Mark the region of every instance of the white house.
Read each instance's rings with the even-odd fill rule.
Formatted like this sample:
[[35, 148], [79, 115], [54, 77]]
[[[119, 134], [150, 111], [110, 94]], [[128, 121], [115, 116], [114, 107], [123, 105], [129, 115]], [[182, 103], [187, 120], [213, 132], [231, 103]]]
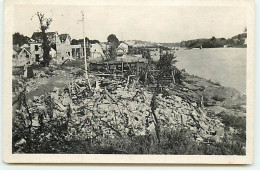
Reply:
[[117, 49], [117, 55], [123, 55], [127, 53], [129, 48], [129, 45], [127, 43], [123, 42], [121, 42]]
[[103, 51], [107, 52], [109, 49], [109, 43], [107, 42], [101, 42], [100, 44], [103, 50]]
[[94, 43], [96, 44], [91, 44], [90, 47], [90, 60], [97, 59], [97, 58], [104, 59], [105, 57], [102, 46], [98, 43]]
[[[29, 42], [30, 50], [32, 58], [36, 63], [41, 61], [43, 57], [42, 40], [42, 33], [40, 32], [34, 32]], [[46, 32], [47, 38], [51, 45], [55, 45], [56, 43], [56, 36], [57, 32]], [[26, 46], [25, 44], [24, 46]]]
[[42, 43], [37, 42], [33, 41], [35, 42], [29, 42], [30, 44], [30, 50], [31, 56], [35, 63], [36, 62], [40, 62], [41, 59], [42, 61], [43, 55]]
[[152, 58], [154, 61], [158, 61], [160, 58], [160, 48], [158, 47], [153, 47], [155, 48], [149, 48], [150, 52], [151, 59]]
[[29, 49], [28, 48], [18, 49], [17, 47], [13, 47], [13, 56], [12, 63], [13, 61], [13, 66], [19, 67], [21, 66], [32, 65], [34, 61], [32, 57]]
[[[67, 59], [72, 57], [71, 38], [69, 34], [60, 34], [59, 36], [58, 32], [49, 32], [45, 34], [47, 34], [47, 37], [50, 43], [51, 49], [49, 53], [50, 55], [56, 62], [61, 63], [65, 61]], [[42, 56], [43, 58], [42, 41], [42, 37], [40, 32], [34, 32], [31, 38], [30, 45], [30, 49], [32, 56], [36, 62], [41, 60]]]

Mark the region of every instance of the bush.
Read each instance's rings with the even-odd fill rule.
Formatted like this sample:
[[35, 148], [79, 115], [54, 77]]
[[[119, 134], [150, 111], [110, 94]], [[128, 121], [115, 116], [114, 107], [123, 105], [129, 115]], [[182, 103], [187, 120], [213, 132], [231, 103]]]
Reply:
[[159, 80], [165, 76], [169, 77], [173, 75], [174, 75], [175, 81], [175, 82], [180, 84], [182, 79], [183, 78], [180, 70], [176, 67], [174, 65], [177, 61], [174, 59], [177, 57], [173, 55], [175, 54], [165, 54], [161, 56], [156, 66], [159, 71], [159, 73], [157, 77], [158, 79]]
[[246, 118], [242, 117], [239, 117], [227, 114], [226, 112], [222, 112], [216, 115], [220, 117], [221, 117], [222, 121], [222, 123], [226, 125], [228, 127], [232, 127], [236, 129], [244, 130], [245, 132], [246, 128]]

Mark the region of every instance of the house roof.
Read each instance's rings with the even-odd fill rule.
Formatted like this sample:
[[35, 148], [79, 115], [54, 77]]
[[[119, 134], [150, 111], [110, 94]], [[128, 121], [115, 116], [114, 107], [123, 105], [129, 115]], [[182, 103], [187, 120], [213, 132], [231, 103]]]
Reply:
[[30, 54], [31, 54], [30, 49], [31, 48], [23, 48], [20, 52], [20, 53], [24, 51], [25, 51]]
[[18, 54], [21, 50], [21, 48], [16, 45], [13, 45], [13, 50], [17, 52]]
[[98, 52], [103, 55], [104, 55], [102, 46], [98, 43], [94, 43], [96, 44], [91, 44], [90, 47], [90, 52]]
[[[35, 41], [40, 42], [42, 41], [42, 32], [34, 32], [31, 38], [32, 39]], [[46, 33], [48, 38], [54, 38], [56, 33], [57, 32], [48, 32]]]
[[27, 44], [23, 44], [25, 45], [21, 46], [21, 48], [27, 48], [31, 47]]

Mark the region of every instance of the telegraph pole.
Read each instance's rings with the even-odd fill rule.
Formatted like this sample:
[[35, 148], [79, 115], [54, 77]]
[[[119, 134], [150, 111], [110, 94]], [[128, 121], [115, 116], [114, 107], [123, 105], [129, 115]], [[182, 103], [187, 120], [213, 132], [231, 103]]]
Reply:
[[87, 65], [87, 61], [86, 48], [85, 33], [85, 28], [84, 15], [84, 11], [82, 11], [82, 20], [81, 20], [83, 24], [83, 34], [84, 48], [84, 56], [85, 70], [85, 77], [87, 81], [89, 88], [91, 89], [88, 76]]

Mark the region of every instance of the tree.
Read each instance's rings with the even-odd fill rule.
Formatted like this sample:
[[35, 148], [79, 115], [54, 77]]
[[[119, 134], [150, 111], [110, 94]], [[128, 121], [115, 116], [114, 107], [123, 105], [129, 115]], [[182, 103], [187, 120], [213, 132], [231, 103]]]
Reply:
[[153, 62], [154, 63], [151, 57], [149, 49], [147, 49], [142, 52], [142, 57], [148, 60], [148, 62], [145, 69], [144, 70], [143, 74], [141, 76], [140, 80], [143, 81], [144, 85], [148, 85], [154, 81], [154, 77], [151, 70], [152, 70], [153, 66]]
[[167, 53], [163, 55], [162, 55], [159, 60], [156, 66], [159, 71], [159, 73], [157, 77], [157, 81], [158, 87], [161, 82], [161, 79], [165, 76], [171, 76], [173, 78], [173, 82], [176, 83], [181, 83], [181, 74], [180, 70], [175, 67], [174, 65], [177, 61], [174, 59], [177, 57], [173, 55], [175, 54]]
[[79, 40], [73, 39], [71, 41], [71, 45], [78, 45], [79, 44]]
[[97, 44], [98, 43], [99, 45], [100, 41], [98, 40], [94, 40], [96, 39], [92, 40], [89, 40], [90, 44]]
[[116, 49], [117, 49], [119, 45], [119, 41], [117, 37], [115, 36], [117, 35], [111, 34], [110, 34], [107, 39], [108, 43], [109, 41], [110, 53], [110, 58], [113, 59], [115, 58], [117, 54], [116, 53]]
[[216, 40], [215, 36], [212, 36], [211, 41], [214, 41], [212, 42], [216, 41]]
[[13, 34], [13, 45], [19, 45], [19, 47], [23, 45], [24, 44], [28, 43], [29, 39], [29, 37], [23, 35], [18, 32], [17, 32]]
[[43, 13], [39, 12], [36, 13], [38, 14], [36, 14], [39, 20], [40, 24], [40, 28], [42, 35], [42, 41], [43, 57], [43, 62], [44, 66], [49, 66], [50, 58], [49, 51], [50, 53], [51, 48], [50, 44], [50, 40], [48, 40], [47, 34], [46, 32], [48, 28], [49, 30], [49, 27], [52, 21], [53, 21], [52, 18], [45, 18], [45, 15]]

